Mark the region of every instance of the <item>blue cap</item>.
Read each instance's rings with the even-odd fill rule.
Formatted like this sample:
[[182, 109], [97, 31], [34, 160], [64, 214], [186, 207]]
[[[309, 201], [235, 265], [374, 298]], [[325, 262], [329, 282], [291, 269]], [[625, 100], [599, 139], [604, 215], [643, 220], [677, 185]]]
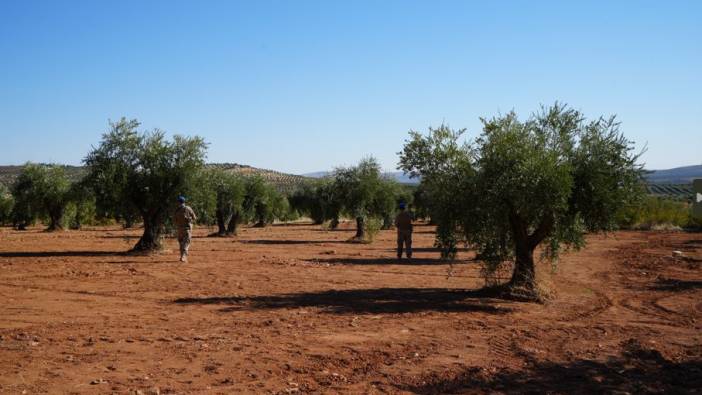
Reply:
[[400, 202], [399, 207], [401, 209], [405, 209], [406, 207], [406, 203], [404, 202]]
[[180, 203], [185, 203], [186, 199], [183, 195], [179, 195], [181, 196], [178, 196], [177, 201]]

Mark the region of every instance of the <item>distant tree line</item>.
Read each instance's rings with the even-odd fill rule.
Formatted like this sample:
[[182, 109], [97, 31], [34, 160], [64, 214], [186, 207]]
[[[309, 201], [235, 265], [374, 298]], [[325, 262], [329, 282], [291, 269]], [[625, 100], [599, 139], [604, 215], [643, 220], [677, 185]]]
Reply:
[[374, 232], [380, 229], [389, 229], [393, 226], [393, 222], [399, 202], [411, 203], [413, 198], [411, 187], [403, 186], [390, 178], [383, 176], [380, 164], [372, 157], [361, 160], [356, 166], [337, 168], [331, 176], [306, 184], [290, 196], [291, 207], [301, 214], [310, 217], [317, 225], [328, 221], [330, 229], [335, 229], [338, 225], [341, 217], [352, 218], [356, 224], [356, 232], [353, 241], [371, 241], [373, 234], [368, 235], [368, 231]]

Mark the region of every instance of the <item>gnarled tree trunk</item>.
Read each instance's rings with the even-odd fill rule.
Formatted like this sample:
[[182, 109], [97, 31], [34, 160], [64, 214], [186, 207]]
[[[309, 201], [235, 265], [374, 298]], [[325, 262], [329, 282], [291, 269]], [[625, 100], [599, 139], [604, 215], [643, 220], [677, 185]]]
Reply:
[[510, 291], [513, 295], [529, 299], [538, 299], [534, 256], [534, 252], [536, 248], [551, 231], [553, 223], [553, 216], [546, 214], [532, 234], [528, 234], [528, 225], [516, 213], [511, 212], [509, 218], [515, 245], [515, 266], [511, 279], [509, 283]]
[[216, 210], [216, 217], [218, 229], [217, 236], [225, 236], [227, 233], [227, 225], [226, 216], [223, 210]]
[[62, 226], [61, 222], [63, 215], [63, 209], [54, 209], [49, 212], [49, 217], [50, 221], [47, 231], [52, 231], [63, 230], [63, 226]]
[[142, 236], [132, 250], [134, 252], [146, 252], [160, 250], [161, 248], [161, 237], [163, 220], [161, 215], [157, 213], [158, 214], [143, 215], [144, 231]]
[[356, 218], [356, 220], [357, 226], [355, 238], [359, 240], [361, 240], [365, 238], [365, 219], [362, 215]]
[[509, 284], [512, 288], [522, 290], [528, 293], [534, 293], [536, 289], [535, 268], [533, 254], [533, 249], [530, 249], [528, 245], [521, 245], [518, 242], [515, 251], [516, 257], [514, 271]]

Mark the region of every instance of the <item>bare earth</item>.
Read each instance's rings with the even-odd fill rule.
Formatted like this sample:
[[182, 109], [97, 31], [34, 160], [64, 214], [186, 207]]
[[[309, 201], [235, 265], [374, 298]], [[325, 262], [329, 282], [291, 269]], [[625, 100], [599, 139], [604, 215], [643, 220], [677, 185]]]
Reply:
[[[592, 236], [586, 250], [564, 255], [556, 273], [543, 280], [552, 287], [553, 300], [545, 305], [495, 299], [478, 291], [483, 284], [479, 266], [465, 250], [452, 267], [437, 260], [431, 227], [419, 226], [415, 235], [416, 262], [399, 265], [394, 259], [394, 232], [382, 232], [374, 245], [345, 243], [354, 234], [348, 223], [343, 230], [330, 232], [311, 225], [275, 226], [263, 229], [243, 228], [238, 238], [207, 238], [208, 229], [196, 229], [190, 263], [177, 263], [176, 242], [168, 238], [165, 253], [149, 257], [121, 254], [137, 241], [139, 230], [125, 231], [115, 227], [51, 233], [0, 228], [0, 393], [455, 393], [647, 393], [654, 392], [702, 393], [702, 234], [621, 232], [607, 236]], [[673, 250], [683, 251], [683, 257], [672, 258]]]

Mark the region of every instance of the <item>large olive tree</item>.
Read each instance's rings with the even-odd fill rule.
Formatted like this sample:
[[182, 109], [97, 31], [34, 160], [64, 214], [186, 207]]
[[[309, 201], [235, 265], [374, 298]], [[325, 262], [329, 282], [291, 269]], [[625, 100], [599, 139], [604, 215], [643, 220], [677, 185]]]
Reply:
[[110, 123], [110, 131], [104, 134], [100, 145], [92, 150], [84, 160], [92, 179], [104, 183], [103, 188], [115, 188], [107, 194], [97, 193], [98, 200], [105, 196], [109, 197], [108, 203], [125, 204], [137, 210], [143, 220], [144, 232], [132, 251], [150, 251], [161, 248], [160, 240], [165, 219], [173, 212], [175, 198], [182, 193], [186, 193], [191, 184], [191, 179], [203, 166], [206, 150], [206, 144], [201, 137], [192, 137], [174, 136], [171, 142], [166, 139], [164, 132], [158, 130], [141, 133], [137, 131], [139, 124], [136, 120], [127, 120], [123, 118], [119, 122]]
[[473, 246], [488, 268], [495, 268], [506, 262], [514, 262], [514, 269], [507, 289], [514, 295], [529, 298], [537, 297], [537, 290], [534, 252], [540, 245], [546, 258], [555, 259], [563, 248], [583, 246], [585, 232], [607, 231], [616, 227], [616, 212], [630, 200], [636, 198], [641, 177], [641, 170], [631, 143], [620, 132], [614, 117], [588, 120], [579, 112], [559, 103], [544, 109], [521, 122], [514, 113], [483, 120], [483, 133], [470, 145], [459, 144], [460, 132], [452, 132], [446, 128], [433, 130], [427, 137], [414, 132], [401, 154], [400, 167], [422, 177], [422, 182], [433, 186], [428, 188], [429, 195], [449, 207], [437, 217], [439, 228], [438, 243], [447, 249], [458, 240], [466, 241]]

